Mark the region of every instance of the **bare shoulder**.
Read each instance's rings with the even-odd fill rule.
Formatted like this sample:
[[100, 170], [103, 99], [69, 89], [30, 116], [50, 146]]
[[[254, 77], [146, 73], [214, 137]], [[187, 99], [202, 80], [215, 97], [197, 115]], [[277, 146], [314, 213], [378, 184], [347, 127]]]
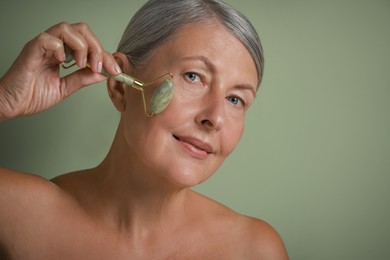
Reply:
[[[34, 214], [39, 214], [40, 211], [47, 209], [47, 207], [55, 205], [65, 194], [52, 182], [38, 175], [23, 173], [11, 170], [0, 168], [0, 223], [7, 223], [6, 220], [12, 223], [15, 221], [24, 221], [26, 222], [33, 219]], [[26, 216], [30, 216], [30, 218], [26, 218]]]
[[64, 185], [62, 179], [66, 180], [65, 176], [74, 174], [65, 174], [51, 180], [46, 179], [38, 175], [28, 173], [24, 173], [7, 169], [0, 168], [0, 219], [1, 221], [1, 216], [13, 214], [17, 215], [21, 213], [20, 210], [27, 211], [33, 211], [29, 214], [39, 214], [40, 211], [48, 210], [53, 211], [62, 207], [68, 209], [73, 206], [75, 201]]
[[[241, 259], [256, 259], [279, 260], [285, 260], [289, 259], [285, 246], [279, 234], [271, 225], [264, 221], [256, 218], [246, 216], [238, 213], [228, 207], [202, 195], [195, 193], [196, 198], [203, 204], [201, 212], [207, 212], [207, 219], [213, 223], [208, 226], [208, 231], [213, 229], [216, 231], [211, 237], [221, 236], [218, 242], [222, 244], [215, 247], [219, 248], [230, 257]], [[190, 205], [197, 205], [195, 203]], [[213, 243], [211, 240], [209, 243]]]
[[[0, 168], [0, 200], [1, 204], [11, 202], [15, 202], [15, 198], [16, 199], [25, 197], [25, 199], [31, 201], [36, 196], [42, 195], [48, 192], [54, 192], [58, 191], [57, 186], [51, 182], [37, 175], [27, 173], [23, 173], [7, 169]], [[24, 194], [29, 194], [26, 196]]]
[[[55, 184], [39, 176], [31, 174], [23, 173], [11, 170], [0, 168], [0, 242], [11, 233], [15, 233], [23, 226], [31, 225], [36, 216], [39, 220], [39, 215], [49, 206], [55, 204], [58, 200], [60, 191]], [[5, 225], [2, 223], [8, 223]]]
[[284, 260], [289, 259], [285, 246], [280, 236], [276, 230], [269, 224], [262, 220], [250, 217], [239, 215], [239, 219], [238, 222], [240, 223], [241, 231], [240, 231], [243, 241], [246, 241], [247, 250], [248, 254], [248, 258], [253, 259], [257, 259]]

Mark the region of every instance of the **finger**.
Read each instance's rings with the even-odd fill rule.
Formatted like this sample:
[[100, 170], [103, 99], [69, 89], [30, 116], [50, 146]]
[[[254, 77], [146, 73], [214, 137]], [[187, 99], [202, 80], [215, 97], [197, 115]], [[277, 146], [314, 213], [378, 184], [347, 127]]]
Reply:
[[16, 62], [20, 66], [25, 70], [30, 71], [34, 70], [44, 64], [48, 65], [48, 61], [54, 65], [56, 65], [61, 62], [65, 59], [63, 48], [63, 44], [61, 40], [46, 33], [42, 33], [36, 37], [29, 42], [25, 45]]
[[72, 73], [60, 79], [60, 86], [59, 86], [62, 99], [63, 99], [74, 93], [76, 91], [82, 88], [102, 81], [106, 79], [107, 78], [103, 75], [98, 73], [95, 73], [88, 68], [84, 68], [84, 69], [79, 70]]
[[103, 65], [103, 59], [104, 49], [102, 45], [96, 36], [92, 31], [87, 24], [83, 23], [78, 23], [72, 25], [74, 29], [78, 31], [80, 35], [84, 38], [88, 46], [88, 62], [91, 69], [95, 72], [101, 72]]
[[69, 24], [65, 23], [61, 23], [49, 29], [48, 32], [58, 37], [73, 50], [77, 65], [82, 68], [88, 63], [93, 72], [100, 72], [103, 66], [110, 74], [117, 75], [122, 71], [112, 55], [104, 51], [104, 48], [98, 39], [91, 30], [87, 24], [83, 23]]
[[105, 51], [102, 45], [96, 36], [92, 31], [87, 24], [83, 23], [74, 24], [74, 26], [84, 37], [89, 47], [88, 50], [89, 63], [91, 67], [94, 72], [101, 72], [103, 66], [110, 74], [114, 75], [118, 75], [121, 71], [120, 67], [113, 56], [113, 55]]
[[78, 67], [82, 68], [86, 67], [87, 63], [88, 53], [88, 44], [83, 35], [79, 33], [79, 31], [74, 28], [69, 23], [62, 22], [48, 29], [46, 32], [47, 33], [61, 40], [63, 45], [65, 44], [73, 50], [76, 63]]
[[121, 73], [122, 71], [119, 65], [113, 55], [109, 53], [105, 52], [104, 55], [104, 67], [106, 71], [112, 75], [117, 75]]

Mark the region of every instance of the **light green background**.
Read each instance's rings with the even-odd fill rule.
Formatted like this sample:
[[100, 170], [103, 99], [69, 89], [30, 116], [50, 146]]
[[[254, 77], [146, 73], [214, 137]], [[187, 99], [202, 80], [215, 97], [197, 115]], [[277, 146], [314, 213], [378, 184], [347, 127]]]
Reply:
[[[308, 260], [363, 259], [390, 259], [390, 136], [390, 76], [390, 0], [362, 1], [296, 1], [282, 0], [270, 1], [230, 0], [229, 2], [243, 11], [252, 20], [262, 39], [266, 56], [266, 73], [257, 102], [249, 113], [244, 137], [240, 145], [217, 174], [196, 189], [240, 212], [266, 220], [276, 228], [283, 238], [292, 259]], [[107, 97], [104, 83], [83, 90], [52, 109], [35, 116], [0, 123], [0, 166], [31, 172], [50, 178], [62, 173], [96, 165], [105, 155], [110, 145], [119, 117]], [[62, 21], [74, 22], [81, 21], [87, 22], [109, 51], [113, 51], [128, 20], [144, 1], [81, 1], [17, 0], [0, 3], [1, 60], [0, 71], [2, 75], [28, 40], [55, 23]]]

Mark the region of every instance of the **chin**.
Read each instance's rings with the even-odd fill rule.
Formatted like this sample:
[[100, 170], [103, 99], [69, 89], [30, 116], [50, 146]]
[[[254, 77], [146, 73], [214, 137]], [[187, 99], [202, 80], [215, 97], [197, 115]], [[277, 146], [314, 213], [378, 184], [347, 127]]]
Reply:
[[210, 177], [213, 175], [214, 171], [212, 171], [198, 170], [193, 169], [191, 170], [187, 169], [189, 168], [188, 166], [186, 170], [172, 173], [167, 176], [166, 176], [168, 180], [176, 186], [180, 188], [190, 188], [195, 186], [205, 181]]

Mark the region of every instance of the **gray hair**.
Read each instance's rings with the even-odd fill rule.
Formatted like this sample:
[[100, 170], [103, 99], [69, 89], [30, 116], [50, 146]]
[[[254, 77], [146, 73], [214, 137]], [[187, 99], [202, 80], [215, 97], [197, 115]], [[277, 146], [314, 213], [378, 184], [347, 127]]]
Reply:
[[259, 86], [263, 77], [264, 67], [264, 60], [263, 51], [260, 39], [256, 31], [250, 22], [242, 13], [230, 6], [220, 0], [150, 0], [140, 8], [132, 18], [127, 26], [118, 46], [118, 51], [124, 53], [135, 66], [142, 66], [153, 53], [154, 50], [163, 43], [169, 40], [181, 26], [192, 23], [199, 23], [219, 21], [244, 45], [250, 54], [257, 68], [258, 80]]

